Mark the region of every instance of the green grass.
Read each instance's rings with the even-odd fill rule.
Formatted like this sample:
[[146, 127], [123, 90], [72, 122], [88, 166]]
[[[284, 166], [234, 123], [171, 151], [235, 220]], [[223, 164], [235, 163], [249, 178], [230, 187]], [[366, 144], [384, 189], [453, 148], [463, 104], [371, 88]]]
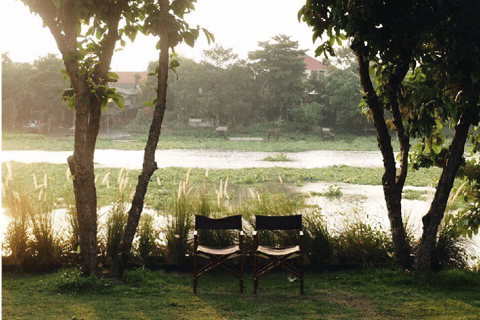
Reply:
[[122, 319], [477, 319], [480, 312], [480, 274], [455, 271], [447, 271], [435, 274], [408, 274], [377, 270], [316, 273], [307, 271], [305, 281], [305, 295], [299, 295], [299, 282], [289, 282], [285, 273], [280, 272], [271, 274], [260, 280], [258, 296], [253, 295], [253, 282], [251, 272], [247, 272], [245, 279], [245, 294], [238, 294], [238, 279], [222, 272], [214, 272], [200, 279], [197, 296], [192, 294], [191, 273], [169, 273], [141, 269], [126, 272], [126, 284], [107, 279], [79, 278], [73, 269], [45, 275], [21, 275], [4, 273], [2, 284], [2, 315], [4, 319], [40, 320], [47, 319], [107, 319], [111, 320]]
[[[197, 131], [167, 135], [161, 135], [157, 149], [206, 149], [239, 150], [273, 152], [297, 152], [315, 150], [360, 151], [378, 151], [376, 136], [357, 136], [349, 134], [337, 134], [334, 141], [326, 141], [316, 135], [300, 135], [293, 133], [283, 133], [278, 140], [273, 139], [262, 141], [229, 141], [201, 131]], [[35, 134], [24, 134], [2, 133], [2, 150], [35, 150], [58, 151], [68, 151], [73, 150], [73, 136], [51, 137]], [[147, 134], [142, 134], [131, 136], [122, 140], [99, 137], [96, 144], [97, 149], [143, 150], [147, 141]], [[245, 136], [249, 134], [238, 135]], [[259, 136], [254, 134], [251, 136]]]
[[287, 157], [288, 156], [283, 153], [278, 153], [280, 154], [270, 155], [268, 156], [263, 159], [263, 161], [281, 162], [284, 162], [293, 161]]
[[403, 195], [402, 197], [403, 199], [412, 200], [425, 200], [427, 193], [426, 191], [422, 191], [416, 190], [406, 189], [408, 190], [405, 190]]

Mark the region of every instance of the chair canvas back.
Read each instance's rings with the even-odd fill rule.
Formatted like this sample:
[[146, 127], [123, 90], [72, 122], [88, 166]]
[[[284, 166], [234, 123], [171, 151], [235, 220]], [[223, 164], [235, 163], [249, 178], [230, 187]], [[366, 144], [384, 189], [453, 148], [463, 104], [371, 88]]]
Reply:
[[199, 215], [195, 215], [195, 230], [230, 230], [228, 229], [242, 230], [242, 215], [237, 215], [221, 218], [212, 218]]
[[256, 215], [256, 221], [255, 230], [303, 230], [302, 223], [302, 215], [277, 216], [268, 216]]

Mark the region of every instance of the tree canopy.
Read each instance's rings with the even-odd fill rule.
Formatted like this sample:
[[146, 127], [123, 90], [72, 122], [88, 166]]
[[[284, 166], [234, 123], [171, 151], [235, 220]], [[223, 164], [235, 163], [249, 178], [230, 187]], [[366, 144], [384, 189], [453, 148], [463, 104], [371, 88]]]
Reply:
[[[443, 168], [437, 187], [436, 194], [429, 211], [423, 218], [424, 231], [415, 255], [414, 267], [420, 270], [428, 270], [431, 266], [431, 257], [435, 243], [438, 227], [443, 218], [447, 200], [457, 173], [463, 160], [464, 147], [470, 125], [478, 125], [479, 73], [478, 65], [479, 57], [478, 16], [480, 12], [480, 5], [475, 1], [468, 0], [452, 2], [424, 1], [413, 0], [381, 2], [377, 1], [307, 0], [305, 6], [299, 11], [299, 16], [314, 28], [314, 41], [326, 33], [327, 39], [317, 48], [317, 54], [334, 55], [334, 44], [351, 38], [351, 47], [358, 59], [360, 80], [364, 94], [364, 102], [370, 110], [378, 135], [379, 146], [384, 159], [385, 173], [382, 179], [394, 243], [395, 255], [400, 266], [409, 267], [409, 251], [401, 214], [401, 195], [408, 169], [408, 159], [411, 137], [421, 138], [419, 148], [424, 156], [414, 158], [424, 165], [437, 164]], [[389, 129], [394, 128], [400, 144], [400, 168], [397, 173]], [[440, 130], [446, 122], [454, 125], [454, 135], [450, 146], [445, 146]]]

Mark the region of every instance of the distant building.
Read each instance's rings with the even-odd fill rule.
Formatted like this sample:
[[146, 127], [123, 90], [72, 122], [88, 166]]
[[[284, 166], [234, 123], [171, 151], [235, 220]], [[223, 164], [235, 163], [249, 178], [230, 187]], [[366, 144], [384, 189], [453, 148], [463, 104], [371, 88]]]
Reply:
[[315, 59], [307, 55], [304, 55], [300, 57], [303, 58], [306, 66], [305, 75], [306, 80], [310, 77], [311, 73], [315, 71], [319, 74], [321, 74], [326, 75], [328, 71], [327, 66], [322, 64], [322, 63]]
[[119, 129], [124, 127], [129, 122], [136, 117], [137, 112], [139, 108], [144, 106], [139, 102], [137, 98], [140, 91], [140, 83], [148, 78], [148, 72], [115, 72], [119, 77], [118, 81], [113, 83], [109, 83], [109, 86], [116, 89], [123, 97], [123, 101], [125, 108], [121, 109], [114, 103], [110, 103], [102, 114], [101, 127], [101, 131], [109, 131], [113, 129]]

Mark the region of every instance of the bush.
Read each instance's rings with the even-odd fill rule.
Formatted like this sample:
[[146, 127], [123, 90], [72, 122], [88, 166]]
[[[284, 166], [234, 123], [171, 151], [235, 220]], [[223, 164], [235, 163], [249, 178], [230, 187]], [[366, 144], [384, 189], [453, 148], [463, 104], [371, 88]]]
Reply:
[[20, 186], [13, 186], [10, 171], [3, 183], [2, 193], [5, 207], [12, 220], [9, 225], [5, 237], [5, 251], [10, 253], [14, 264], [21, 266], [34, 266], [41, 268], [53, 266], [59, 263], [63, 254], [60, 235], [54, 233], [53, 224], [53, 200], [48, 188], [48, 178], [46, 174], [44, 177], [44, 183], [41, 185], [37, 185], [35, 175], [34, 178], [37, 191], [32, 194], [25, 193], [19, 190], [25, 190]]
[[317, 103], [313, 102], [311, 104], [299, 107], [296, 107], [292, 109], [291, 113], [293, 121], [295, 122], [298, 129], [303, 132], [309, 132], [313, 126], [317, 125], [321, 122], [322, 118], [321, 113], [322, 106]]
[[352, 265], [360, 267], [387, 267], [393, 265], [393, 256], [389, 254], [393, 249], [392, 239], [384, 232], [373, 228], [368, 224], [359, 221], [348, 225], [338, 235], [333, 238], [337, 263], [341, 265]]
[[451, 269], [466, 269], [468, 266], [468, 256], [466, 252], [465, 247], [467, 240], [461, 234], [458, 227], [454, 222], [454, 218], [452, 214], [446, 214], [446, 215], [440, 226], [435, 247], [434, 248], [432, 259], [432, 267], [434, 270]]
[[334, 245], [332, 236], [329, 233], [325, 222], [319, 212], [310, 212], [304, 216], [304, 223], [305, 245], [306, 251], [310, 256], [310, 262], [315, 268], [324, 269], [333, 264], [334, 260]]
[[108, 263], [115, 258], [114, 257], [117, 253], [118, 248], [123, 236], [123, 234], [128, 217], [127, 210], [127, 206], [132, 197], [132, 191], [129, 182], [129, 172], [122, 169], [119, 173], [117, 181], [118, 185], [113, 204], [108, 216], [106, 225], [105, 251]]
[[188, 239], [189, 233], [192, 227], [193, 219], [195, 212], [195, 205], [196, 199], [189, 195], [193, 188], [194, 187], [190, 187], [187, 174], [186, 179], [179, 184], [178, 193], [174, 206], [174, 211], [169, 224], [165, 232], [167, 243], [167, 262], [173, 264], [177, 264], [182, 263], [186, 253], [190, 250]]
[[153, 222], [154, 220], [152, 216], [147, 214], [143, 214], [141, 218], [137, 233], [138, 237], [137, 250], [141, 259], [142, 259], [143, 264], [146, 264], [150, 255], [156, 251], [156, 241], [160, 238], [159, 231], [155, 230]]

